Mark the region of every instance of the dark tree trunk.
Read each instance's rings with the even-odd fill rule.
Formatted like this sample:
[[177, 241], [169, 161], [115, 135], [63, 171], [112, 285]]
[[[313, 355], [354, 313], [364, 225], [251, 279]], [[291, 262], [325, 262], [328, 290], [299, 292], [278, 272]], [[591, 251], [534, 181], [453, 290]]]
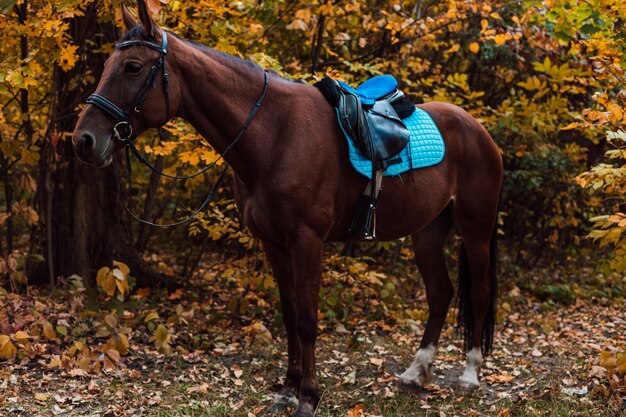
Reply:
[[[69, 135], [73, 130], [78, 114], [76, 107], [94, 90], [101, 73], [107, 55], [91, 52], [103, 44], [114, 42], [118, 36], [115, 26], [109, 22], [97, 21], [98, 14], [101, 9], [101, 1], [87, 5], [84, 16], [71, 19], [69, 32], [75, 44], [79, 46], [80, 61], [68, 73], [56, 67], [54, 78], [54, 99], [50, 129], [51, 135], [61, 134], [64, 138], [55, 146], [48, 140], [41, 153], [38, 187], [38, 209], [47, 226], [41, 246], [48, 263], [31, 277], [40, 283], [48, 276], [54, 277], [67, 276], [75, 273], [91, 281], [100, 267], [110, 265], [113, 259], [127, 264], [140, 285], [153, 285], [164, 277], [156, 273], [145, 264], [132, 244], [128, 219], [121, 207], [113, 168], [99, 169], [81, 163], [76, 157]], [[97, 43], [94, 47], [87, 40]]]

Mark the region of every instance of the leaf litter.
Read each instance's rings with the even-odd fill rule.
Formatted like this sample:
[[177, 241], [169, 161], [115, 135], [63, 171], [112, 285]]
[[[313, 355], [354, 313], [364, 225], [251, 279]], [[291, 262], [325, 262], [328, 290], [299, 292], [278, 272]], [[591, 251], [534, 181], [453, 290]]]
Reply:
[[[287, 358], [285, 333], [276, 317], [277, 307], [266, 300], [263, 312], [252, 317], [230, 311], [228, 295], [201, 282], [201, 287], [184, 291], [154, 293], [146, 298], [142, 288], [132, 308], [119, 314], [97, 311], [78, 315], [80, 303], [72, 297], [57, 302], [35, 295], [2, 294], [0, 298], [3, 307], [0, 316], [0, 354], [6, 361], [0, 369], [0, 415], [54, 416], [59, 415], [109, 416], [180, 415], [203, 413], [210, 415], [259, 416], [272, 414], [272, 399], [284, 376]], [[383, 416], [396, 405], [444, 415], [502, 413], [534, 400], [556, 395], [571, 400], [610, 404], [613, 410], [623, 407], [624, 385], [606, 363], [626, 346], [626, 312], [618, 305], [587, 300], [550, 310], [538, 301], [518, 296], [506, 300], [510, 310], [498, 324], [493, 355], [484, 361], [481, 388], [475, 393], [460, 393], [455, 387], [462, 370], [463, 353], [450, 319], [445, 326], [435, 364], [433, 383], [414, 393], [404, 393], [395, 386], [396, 377], [411, 363], [424, 323], [392, 311], [378, 320], [367, 320], [357, 314], [342, 321], [321, 316], [318, 343], [318, 372], [323, 393], [318, 416]], [[423, 291], [419, 290], [416, 306], [425, 303]], [[609, 392], [609, 374], [619, 380]]]

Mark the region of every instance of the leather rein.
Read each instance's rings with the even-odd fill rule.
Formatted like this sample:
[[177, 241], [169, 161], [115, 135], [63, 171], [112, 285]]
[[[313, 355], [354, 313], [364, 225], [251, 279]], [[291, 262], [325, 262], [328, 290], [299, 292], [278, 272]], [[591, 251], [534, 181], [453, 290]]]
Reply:
[[[250, 113], [245, 123], [229, 146], [221, 153], [220, 157], [201, 170], [191, 175], [184, 175], [180, 176], [170, 175], [156, 168], [139, 152], [134, 142], [137, 136], [132, 131], [131, 118], [140, 111], [150, 90], [156, 88], [157, 76], [161, 72], [166, 111], [166, 123], [170, 117], [170, 104], [168, 74], [165, 61], [168, 43], [167, 32], [162, 31], [162, 41], [161, 45], [145, 40], [129, 40], [116, 44], [116, 49], [121, 50], [134, 46], [144, 46], [159, 52], [159, 57], [157, 61], [151, 68], [146, 80], [135, 97], [132, 105], [125, 110], [103, 96], [94, 93], [88, 97], [86, 103], [94, 105], [117, 122], [113, 128], [113, 137], [125, 144], [127, 167], [130, 178], [131, 173], [130, 156], [131, 151], [137, 159], [155, 173], [168, 178], [182, 180], [194, 178], [206, 172], [217, 164], [235, 145], [241, 138], [256, 115], [263, 102], [267, 92], [269, 84], [268, 74], [264, 71], [264, 85], [262, 93]], [[203, 210], [212, 199], [216, 191], [223, 179], [228, 166], [226, 166], [198, 209], [185, 219], [169, 224], [159, 224], [142, 219], [133, 213], [122, 200], [123, 206], [134, 219], [145, 224], [156, 227], [173, 227], [187, 222], [196, 217], [199, 212]]]

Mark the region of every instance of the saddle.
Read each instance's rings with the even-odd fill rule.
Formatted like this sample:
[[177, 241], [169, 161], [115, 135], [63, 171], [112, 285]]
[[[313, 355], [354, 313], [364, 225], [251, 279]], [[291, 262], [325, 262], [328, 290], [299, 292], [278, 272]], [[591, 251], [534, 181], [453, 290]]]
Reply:
[[[411, 115], [415, 107], [410, 103], [408, 109], [403, 104], [407, 101], [403, 92], [397, 89], [397, 81], [391, 75], [382, 75], [371, 78], [360, 85], [355, 89], [341, 81], [335, 81], [328, 77], [315, 84], [322, 92], [331, 105], [336, 109], [340, 125], [345, 134], [350, 137], [362, 153], [375, 164], [375, 170], [384, 169], [394, 161], [389, 159], [398, 154], [407, 145], [409, 138], [409, 131], [400, 119]], [[401, 116], [398, 115], [396, 104], [400, 105]]]
[[397, 87], [397, 80], [389, 75], [380, 75], [367, 80], [355, 89], [343, 82], [326, 77], [314, 85], [321, 90], [327, 100], [336, 110], [340, 127], [356, 146], [372, 163], [372, 179], [357, 203], [357, 210], [351, 226], [346, 234], [346, 240], [354, 236], [363, 223], [364, 236], [366, 240], [375, 239], [375, 209], [382, 182], [383, 171], [390, 165], [401, 161], [393, 158], [404, 149], [410, 138], [409, 132], [401, 119], [408, 117], [415, 111], [415, 107]]

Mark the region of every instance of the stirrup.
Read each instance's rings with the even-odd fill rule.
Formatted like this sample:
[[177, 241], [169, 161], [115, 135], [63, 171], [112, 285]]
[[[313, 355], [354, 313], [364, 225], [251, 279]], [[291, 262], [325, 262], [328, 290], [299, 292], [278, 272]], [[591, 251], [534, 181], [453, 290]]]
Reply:
[[375, 169], [373, 181], [369, 182], [364, 194], [365, 195], [369, 194], [370, 200], [364, 227], [364, 240], [376, 240], [376, 218], [375, 213], [378, 196], [382, 188], [383, 169]]

